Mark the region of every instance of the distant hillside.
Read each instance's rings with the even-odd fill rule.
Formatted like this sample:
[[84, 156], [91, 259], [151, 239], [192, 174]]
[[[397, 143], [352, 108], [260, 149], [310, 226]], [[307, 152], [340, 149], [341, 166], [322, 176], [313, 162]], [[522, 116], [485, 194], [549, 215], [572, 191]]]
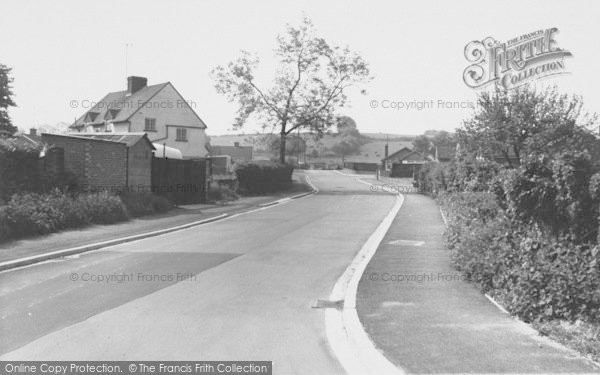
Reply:
[[[361, 151], [359, 155], [353, 155], [347, 156], [347, 160], [359, 161], [380, 162], [385, 156], [385, 147], [386, 141], [373, 141], [363, 145], [361, 148]], [[412, 143], [409, 141], [389, 141], [388, 156], [396, 152], [405, 147], [412, 148]]]
[[371, 139], [378, 140], [384, 140], [388, 139], [391, 141], [406, 141], [410, 142], [417, 136], [413, 135], [394, 134], [384, 133], [360, 133], [364, 136]]
[[[242, 146], [254, 146], [254, 151], [263, 158], [269, 151], [269, 144], [278, 134], [240, 134], [238, 135], [229, 135], [211, 136], [211, 145], [234, 145], [236, 141]], [[379, 162], [383, 159], [385, 154], [386, 134], [367, 133], [363, 134], [366, 143], [362, 145], [359, 153], [344, 156], [346, 160], [358, 161]], [[301, 137], [306, 141], [306, 155], [319, 155], [319, 157], [341, 157], [341, 155], [335, 155], [331, 150], [339, 141], [339, 136], [335, 133], [324, 135], [321, 139], [316, 139], [308, 133], [301, 133]], [[412, 140], [415, 136], [392, 134], [388, 134], [389, 140], [389, 155], [405, 147], [412, 148]]]

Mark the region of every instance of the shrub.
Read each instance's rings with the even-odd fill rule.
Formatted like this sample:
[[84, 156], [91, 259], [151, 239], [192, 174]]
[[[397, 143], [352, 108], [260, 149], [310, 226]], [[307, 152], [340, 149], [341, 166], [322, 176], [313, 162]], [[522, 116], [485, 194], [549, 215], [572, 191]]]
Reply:
[[446, 191], [448, 189], [447, 182], [447, 173], [448, 165], [435, 162], [429, 162], [420, 168], [416, 178], [419, 191], [431, 194], [435, 196], [440, 192]]
[[124, 221], [128, 219], [127, 211], [126, 207], [120, 199], [116, 196], [112, 195], [107, 192], [99, 192], [97, 193], [83, 194], [79, 196], [76, 201], [76, 206], [80, 206], [84, 207], [85, 212], [89, 215], [91, 223], [98, 224], [109, 224], [121, 221]]
[[210, 183], [209, 189], [207, 194], [207, 198], [208, 202], [232, 201], [239, 199], [239, 196], [231, 189], [227, 185], [222, 185], [216, 182]]
[[256, 195], [267, 194], [282, 191], [290, 188], [292, 184], [292, 180], [293, 166], [268, 161], [262, 162], [255, 161], [237, 165], [236, 170], [236, 175], [239, 182], [239, 189], [241, 194], [248, 195]]
[[600, 247], [587, 244], [574, 245], [569, 236], [556, 238], [547, 236], [537, 225], [511, 219], [500, 207], [492, 194], [480, 193], [453, 193], [440, 196], [438, 200], [449, 222], [445, 235], [448, 248], [453, 251], [452, 259], [456, 267], [463, 272], [485, 292], [490, 292], [500, 299], [508, 310], [526, 321], [542, 321], [551, 319], [582, 320], [600, 323]]
[[558, 237], [569, 234], [575, 243], [594, 242], [598, 231], [598, 199], [596, 195], [596, 180], [592, 178], [593, 168], [590, 157], [586, 152], [565, 152], [552, 158], [545, 156], [526, 158], [518, 169], [497, 174], [492, 188], [502, 206], [517, 220], [536, 223], [546, 232]]
[[135, 217], [157, 213], [163, 213], [169, 211], [172, 207], [171, 202], [167, 199], [149, 192], [124, 192], [119, 195], [121, 200], [127, 208], [127, 211], [130, 216]]
[[56, 189], [48, 194], [27, 193], [15, 194], [11, 197], [6, 206], [0, 209], [0, 239], [4, 240], [11, 238], [33, 235], [47, 234], [67, 228], [79, 227], [90, 224], [108, 224], [123, 221], [128, 219], [126, 208], [119, 198], [104, 192], [99, 193], [81, 194], [75, 197], [64, 194], [60, 190]]

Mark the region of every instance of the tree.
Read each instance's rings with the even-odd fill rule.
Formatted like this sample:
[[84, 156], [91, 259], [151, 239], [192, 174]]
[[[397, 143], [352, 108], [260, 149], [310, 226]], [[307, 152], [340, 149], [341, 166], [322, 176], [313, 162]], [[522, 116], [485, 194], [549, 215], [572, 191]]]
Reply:
[[[296, 156], [305, 152], [306, 150], [306, 141], [302, 137], [295, 134], [291, 134], [286, 137], [286, 155], [291, 156]], [[269, 147], [270, 151], [278, 155], [281, 148], [280, 143], [282, 138], [276, 137], [271, 140]]]
[[240, 129], [252, 115], [262, 121], [264, 128], [272, 127], [277, 128], [280, 136], [280, 161], [285, 162], [286, 136], [299, 128], [321, 135], [335, 124], [335, 111], [347, 103], [347, 89], [367, 82], [371, 79], [368, 65], [361, 56], [345, 47], [332, 46], [322, 38], [316, 36], [312, 22], [306, 16], [299, 27], [288, 26], [285, 35], [278, 35], [275, 54], [279, 62], [272, 87], [266, 89], [256, 81], [255, 72], [259, 62], [258, 58], [243, 50], [241, 57], [225, 66], [218, 66], [212, 72], [217, 91], [225, 96], [231, 102], [238, 102], [237, 116], [232, 127]]
[[455, 146], [456, 142], [453, 136], [453, 135], [446, 131], [441, 130], [443, 131], [437, 131], [433, 136], [432, 140], [431, 140], [434, 146], [438, 147], [445, 146]]
[[336, 155], [342, 155], [342, 159], [346, 155], [355, 154], [359, 152], [361, 147], [367, 140], [362, 136], [357, 128], [356, 122], [351, 118], [347, 116], [340, 116], [337, 120], [337, 132], [336, 136], [339, 140], [330, 148]]
[[414, 150], [424, 155], [426, 155], [430, 152], [431, 146], [431, 142], [429, 138], [425, 135], [419, 135], [414, 139], [412, 143]]
[[[464, 147], [466, 152], [491, 159], [501, 156], [507, 161], [510, 168], [520, 165], [523, 157], [530, 154], [553, 154], [574, 147], [588, 146], [594, 147], [595, 140], [588, 130], [595, 122], [596, 116], [590, 116], [582, 112], [583, 103], [580, 97], [561, 94], [554, 87], [541, 91], [524, 86], [513, 90], [498, 88], [490, 92], [483, 92], [478, 95], [478, 110], [471, 119], [464, 122], [463, 128], [458, 130], [457, 134], [461, 147]], [[517, 160], [514, 164], [511, 159]]]
[[13, 94], [11, 85], [14, 79], [10, 75], [11, 69], [0, 63], [0, 136], [11, 136], [17, 131], [17, 127], [13, 126], [8, 112], [8, 107], [12, 107], [16, 106], [12, 98]]

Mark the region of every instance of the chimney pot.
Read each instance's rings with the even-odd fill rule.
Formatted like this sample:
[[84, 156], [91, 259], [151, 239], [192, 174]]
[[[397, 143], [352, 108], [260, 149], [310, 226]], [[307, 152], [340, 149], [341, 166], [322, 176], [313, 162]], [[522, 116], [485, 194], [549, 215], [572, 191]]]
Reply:
[[147, 86], [147, 78], [143, 77], [133, 76], [131, 76], [127, 78], [127, 88], [128, 94], [133, 94], [141, 89], [142, 89]]

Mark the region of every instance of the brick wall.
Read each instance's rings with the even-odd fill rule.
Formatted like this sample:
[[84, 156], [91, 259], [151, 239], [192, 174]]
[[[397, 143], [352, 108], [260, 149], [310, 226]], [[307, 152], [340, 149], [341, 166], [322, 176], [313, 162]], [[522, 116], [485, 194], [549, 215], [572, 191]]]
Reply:
[[126, 184], [127, 156], [127, 148], [125, 144], [91, 139], [81, 139], [49, 134], [42, 134], [42, 139], [48, 143], [64, 149], [64, 164], [65, 170], [74, 173], [77, 177], [80, 187], [86, 190], [91, 189], [102, 189], [117, 190], [125, 188]]
[[134, 145], [129, 148], [128, 165], [128, 185], [132, 191], [136, 191], [141, 190], [150, 192], [151, 178], [152, 149], [149, 142], [144, 140], [140, 140]]

